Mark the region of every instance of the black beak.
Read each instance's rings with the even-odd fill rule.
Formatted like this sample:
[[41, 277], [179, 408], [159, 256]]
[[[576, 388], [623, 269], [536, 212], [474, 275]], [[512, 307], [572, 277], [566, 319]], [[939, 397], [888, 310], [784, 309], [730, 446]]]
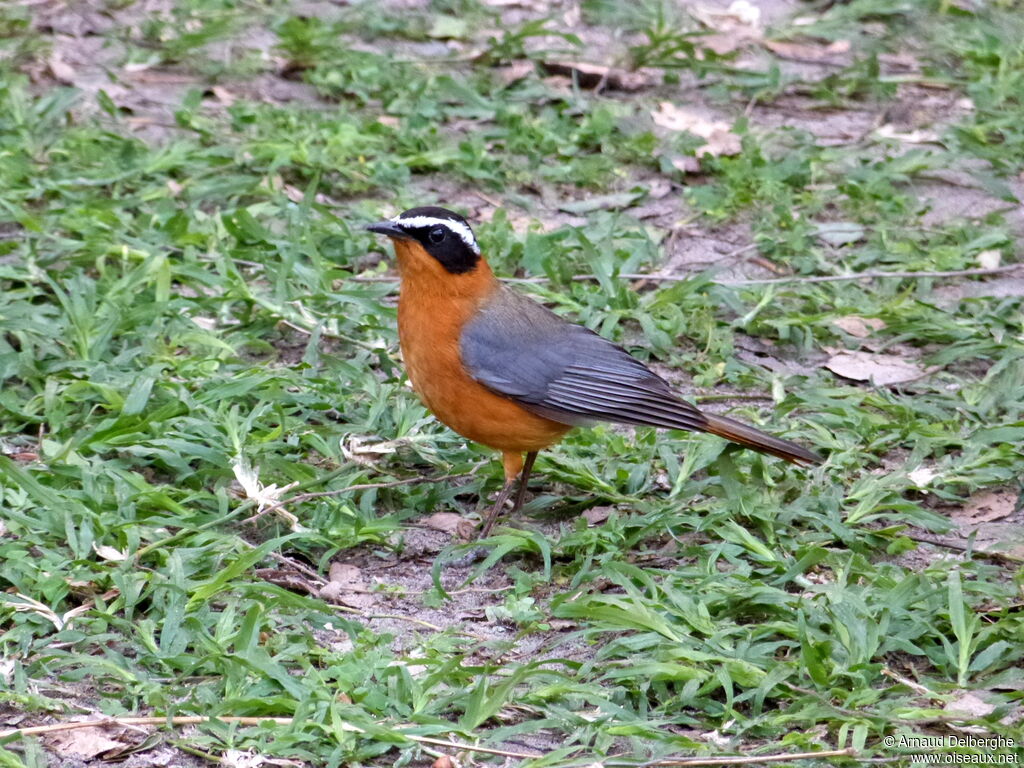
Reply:
[[403, 230], [395, 223], [389, 220], [385, 220], [372, 224], [368, 225], [365, 229], [371, 232], [388, 236], [388, 237], [402, 239], [411, 239], [410, 235]]

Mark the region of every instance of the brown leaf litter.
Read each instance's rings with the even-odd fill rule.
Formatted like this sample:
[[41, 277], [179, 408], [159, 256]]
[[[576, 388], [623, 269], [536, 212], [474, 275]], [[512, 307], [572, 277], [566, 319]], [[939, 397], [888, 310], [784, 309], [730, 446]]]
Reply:
[[916, 363], [897, 355], [859, 351], [844, 351], [830, 357], [824, 367], [841, 377], [857, 381], [870, 382], [877, 386], [884, 386], [909, 382], [922, 378], [936, 369], [925, 369]]
[[[693, 107], [680, 107], [668, 101], [660, 102], [658, 109], [650, 114], [655, 124], [670, 131], [689, 133], [704, 140], [703, 144], [695, 150], [697, 158], [683, 157], [673, 160], [673, 165], [683, 172], [693, 172], [699, 169], [699, 159], [705, 155], [716, 156], [737, 155], [742, 149], [741, 138], [731, 131], [731, 125], [723, 120], [715, 119]], [[695, 159], [698, 163], [697, 169], [694, 167]]]
[[657, 84], [657, 80], [651, 72], [643, 70], [632, 71], [595, 64], [576, 61], [546, 61], [541, 63], [542, 68], [549, 74], [573, 78], [579, 87], [586, 89], [604, 89], [628, 92], [636, 92]]
[[364, 579], [362, 571], [358, 566], [349, 563], [333, 562], [329, 569], [329, 582], [319, 590], [319, 597], [331, 603], [344, 605], [352, 608], [363, 609], [369, 608], [376, 602], [376, 598], [370, 591]]
[[852, 336], [859, 338], [865, 338], [886, 327], [885, 322], [877, 318], [868, 318], [852, 315], [846, 315], [833, 320], [832, 323], [841, 330]]

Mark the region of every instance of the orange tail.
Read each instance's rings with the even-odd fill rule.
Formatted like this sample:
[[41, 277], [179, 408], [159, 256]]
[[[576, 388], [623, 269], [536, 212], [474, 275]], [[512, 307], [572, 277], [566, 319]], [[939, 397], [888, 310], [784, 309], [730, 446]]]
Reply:
[[772, 436], [752, 427], [729, 418], [704, 412], [707, 423], [702, 430], [754, 450], [777, 457], [802, 466], [808, 466], [822, 463], [823, 459], [816, 454], [792, 442]]

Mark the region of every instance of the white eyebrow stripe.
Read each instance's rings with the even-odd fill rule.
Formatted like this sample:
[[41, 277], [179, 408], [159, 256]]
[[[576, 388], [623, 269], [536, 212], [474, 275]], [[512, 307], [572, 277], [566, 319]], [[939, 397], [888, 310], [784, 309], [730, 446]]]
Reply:
[[468, 247], [476, 254], [480, 255], [480, 250], [469, 226], [456, 220], [426, 216], [416, 216], [404, 218], [400, 215], [390, 219], [394, 223], [412, 228], [425, 228], [435, 226], [442, 226], [457, 234]]

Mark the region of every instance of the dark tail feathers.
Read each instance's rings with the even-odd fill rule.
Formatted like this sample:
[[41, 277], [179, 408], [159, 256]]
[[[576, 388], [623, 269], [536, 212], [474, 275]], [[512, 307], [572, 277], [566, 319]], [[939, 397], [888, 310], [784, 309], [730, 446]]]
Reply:
[[755, 428], [729, 418], [705, 412], [706, 424], [703, 431], [722, 437], [730, 441], [757, 451], [777, 457], [801, 466], [809, 466], [824, 462], [821, 457], [797, 444], [765, 433]]

